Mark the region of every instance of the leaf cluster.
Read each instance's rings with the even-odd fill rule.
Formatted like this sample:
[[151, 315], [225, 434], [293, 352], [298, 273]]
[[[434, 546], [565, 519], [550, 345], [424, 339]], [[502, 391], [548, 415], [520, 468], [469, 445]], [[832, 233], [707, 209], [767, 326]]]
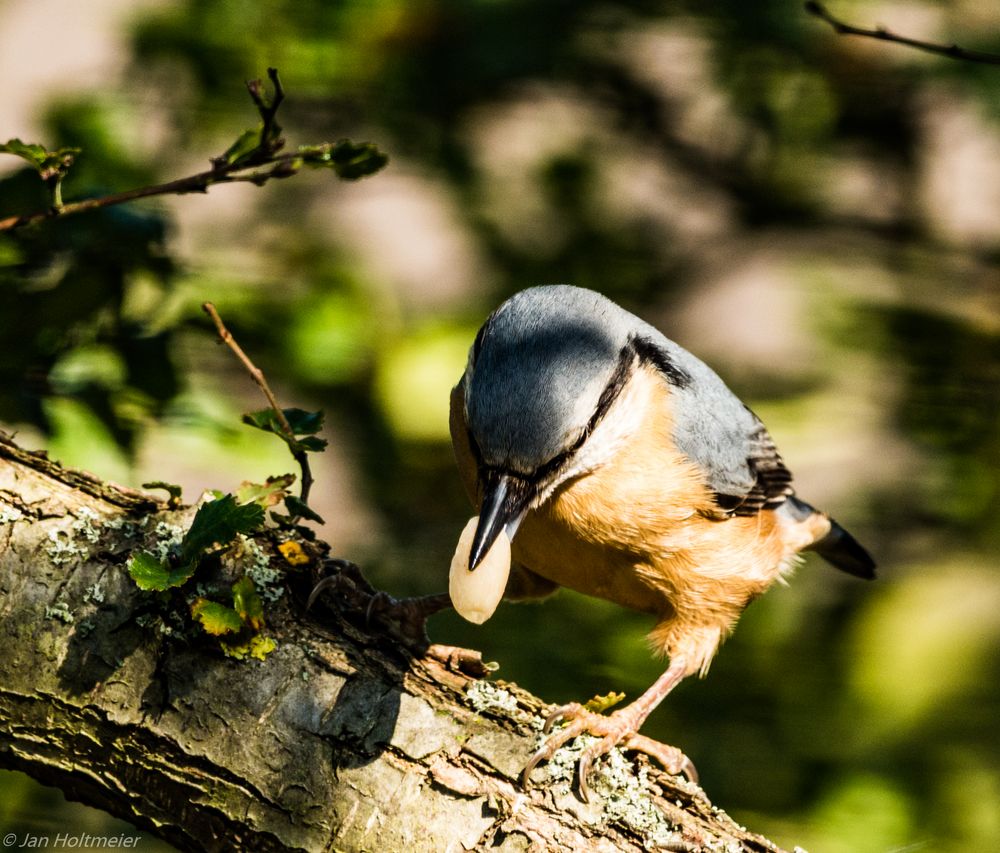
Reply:
[[191, 578], [203, 557], [213, 548], [226, 546], [240, 534], [249, 534], [260, 528], [264, 522], [264, 508], [257, 502], [241, 504], [230, 494], [203, 504], [197, 512], [190, 528], [182, 539], [178, 554], [162, 560], [148, 551], [138, 551], [130, 557], [127, 566], [130, 575], [140, 588], [147, 591], [164, 591], [182, 585]]
[[[163, 559], [147, 551], [137, 551], [127, 561], [127, 571], [140, 589], [163, 594], [180, 588], [188, 582], [206, 557], [226, 547], [241, 534], [250, 534], [263, 527], [266, 507], [278, 502], [294, 478], [291, 474], [269, 479], [265, 484], [244, 483], [236, 493], [220, 496], [202, 505], [176, 551]], [[226, 654], [240, 659], [250, 656], [261, 660], [276, 646], [273, 640], [259, 636], [265, 624], [263, 601], [252, 579], [244, 574], [229, 589], [230, 601], [225, 603], [200, 595], [189, 601], [190, 615], [206, 633], [215, 637], [228, 637], [221, 645]], [[158, 485], [174, 496], [176, 487], [164, 483]]]
[[290, 431], [286, 430], [275, 409], [269, 408], [245, 414], [242, 419], [244, 424], [275, 434], [285, 442], [293, 453], [303, 451], [316, 452], [325, 450], [328, 442], [315, 435], [323, 428], [324, 416], [322, 411], [310, 412], [297, 408], [282, 409], [282, 413]]
[[245, 414], [242, 419], [245, 424], [277, 436], [285, 442], [293, 456], [303, 468], [303, 493], [300, 498], [283, 491], [281, 498], [289, 512], [288, 516], [271, 511], [271, 519], [282, 526], [293, 526], [299, 518], [321, 523], [325, 520], [307, 504], [306, 477], [309, 471], [307, 454], [311, 452], [323, 452], [329, 443], [317, 435], [324, 425], [324, 415], [322, 411], [309, 412], [295, 407], [282, 409], [280, 415], [273, 407]]
[[[137, 551], [128, 559], [127, 570], [139, 588], [146, 591], [164, 593], [181, 587], [191, 579], [206, 556], [226, 547], [241, 534], [249, 534], [263, 528], [266, 511], [283, 501], [290, 514], [270, 513], [272, 521], [283, 527], [294, 527], [298, 519], [305, 518], [322, 523], [322, 519], [302, 498], [291, 495], [288, 491], [296, 479], [292, 473], [269, 477], [264, 483], [243, 482], [234, 494], [219, 495], [201, 506], [175, 552], [162, 558], [148, 551]], [[263, 602], [250, 577], [245, 575], [231, 586], [231, 605], [200, 595], [190, 603], [190, 615], [211, 636], [237, 635], [235, 639], [223, 643], [223, 650], [230, 656], [263, 658], [274, 646], [272, 641], [256, 636], [264, 626]], [[279, 411], [270, 408], [244, 415], [244, 423], [281, 437], [295, 457], [324, 450], [328, 443], [316, 435], [323, 427], [323, 413], [290, 408]], [[158, 480], [145, 485], [166, 490], [171, 504], [176, 506], [180, 500], [180, 487]], [[282, 551], [290, 565], [299, 564], [295, 558]]]
[[199, 596], [191, 605], [192, 616], [201, 624], [206, 632], [214, 636], [218, 636], [240, 632], [245, 627], [258, 633], [264, 625], [263, 604], [252, 580], [245, 575], [231, 586], [232, 607]]

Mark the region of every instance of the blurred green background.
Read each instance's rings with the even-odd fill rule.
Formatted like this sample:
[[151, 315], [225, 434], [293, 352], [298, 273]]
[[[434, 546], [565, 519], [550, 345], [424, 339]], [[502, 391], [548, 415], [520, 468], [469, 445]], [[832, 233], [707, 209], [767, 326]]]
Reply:
[[[877, 555], [881, 579], [865, 585], [809, 557], [790, 586], [777, 588], [751, 607], [704, 682], [685, 682], [644, 729], [686, 750], [716, 804], [781, 844], [819, 851], [1000, 850], [1000, 513], [1000, 69], [940, 59], [882, 43], [839, 38], [790, 0], [695, 2], [529, 0], [89, 0], [0, 0], [0, 136], [84, 149], [63, 190], [67, 200], [198, 172], [256, 118], [242, 82], [277, 65], [289, 94], [282, 117], [291, 145], [348, 137], [376, 142], [392, 159], [384, 173], [351, 185], [322, 173], [131, 205], [0, 237], [0, 425], [62, 460], [132, 486], [154, 478], [183, 483], [186, 497], [292, 469], [281, 444], [238, 423], [261, 399], [228, 352], [217, 346], [198, 304], [211, 299], [287, 404], [326, 409], [331, 449], [314, 463], [314, 500], [335, 553], [360, 562], [375, 583], [397, 595], [442, 590], [455, 540], [470, 513], [454, 471], [447, 431], [447, 400], [479, 322], [506, 296], [532, 283], [569, 282], [597, 289], [637, 312], [711, 364], [768, 424], [805, 498], [830, 511]], [[661, 671], [644, 646], [647, 618], [566, 592], [539, 606], [506, 606], [482, 628], [443, 614], [430, 624], [434, 640], [480, 647], [506, 677], [556, 703], [620, 689], [637, 696]], [[910, 35], [1000, 52], [1000, 6], [965, 2], [838, 2], [833, 10], [863, 25], [885, 24]], [[0, 825], [21, 832], [52, 811], [51, 794], [18, 774], [2, 774]], [[43, 207], [37, 179], [0, 157], [0, 216]]]

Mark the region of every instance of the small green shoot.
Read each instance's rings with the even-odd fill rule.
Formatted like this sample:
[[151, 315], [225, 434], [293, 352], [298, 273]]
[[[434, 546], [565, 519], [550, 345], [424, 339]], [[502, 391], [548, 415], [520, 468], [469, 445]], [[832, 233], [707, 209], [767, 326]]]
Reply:
[[221, 642], [222, 651], [228, 656], [240, 660], [250, 657], [262, 661], [278, 646], [273, 638], [256, 635], [244, 643], [232, 643], [225, 641]]
[[192, 616], [200, 622], [207, 633], [216, 636], [238, 632], [247, 627], [257, 633], [263, 626], [263, 604], [251, 579], [245, 576], [231, 586], [233, 607], [201, 597], [197, 598], [191, 605]]
[[299, 498], [293, 495], [287, 495], [284, 501], [287, 508], [292, 516], [304, 518], [322, 524], [325, 520], [304, 502]]
[[224, 153], [213, 161], [220, 166], [231, 166], [250, 165], [255, 156], [259, 154], [262, 138], [263, 122], [258, 127], [244, 131]]
[[601, 714], [623, 701], [625, 697], [625, 693], [615, 692], [613, 691], [603, 696], [599, 695], [592, 698], [584, 704], [585, 710], [595, 713]]
[[56, 209], [62, 208], [61, 184], [81, 149], [66, 147], [50, 151], [40, 144], [22, 142], [20, 139], [15, 138], [0, 144], [0, 153], [8, 153], [19, 157], [32, 165], [49, 188], [52, 200], [52, 207]]
[[374, 174], [384, 168], [389, 158], [374, 145], [369, 143], [357, 143], [344, 139], [332, 144], [305, 146], [300, 146], [298, 152], [304, 164], [312, 167], [333, 169], [341, 180], [356, 180]]
[[263, 625], [263, 603], [250, 577], [245, 576], [234, 584], [232, 588], [234, 609], [240, 619], [255, 631], [259, 631]]

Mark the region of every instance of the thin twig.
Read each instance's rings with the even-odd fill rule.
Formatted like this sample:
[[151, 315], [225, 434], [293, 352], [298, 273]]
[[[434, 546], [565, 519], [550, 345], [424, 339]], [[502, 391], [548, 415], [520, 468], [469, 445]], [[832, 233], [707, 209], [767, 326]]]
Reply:
[[947, 45], [914, 39], [896, 34], [880, 26], [874, 29], [866, 29], [849, 24], [834, 17], [821, 3], [814, 0], [809, 0], [803, 5], [807, 12], [829, 24], [839, 35], [850, 35], [876, 39], [903, 45], [908, 47], [958, 60], [990, 64], [1000, 64], [1000, 55], [963, 48], [955, 44]]
[[274, 412], [280, 428], [290, 443], [290, 449], [301, 470], [301, 491], [300, 496], [303, 503], [307, 503], [310, 489], [313, 481], [306, 451], [293, 447], [296, 440], [294, 432], [276, 398], [269, 386], [263, 373], [250, 359], [236, 341], [231, 333], [226, 327], [213, 303], [207, 302], [201, 306], [212, 320], [221, 341], [229, 347], [244, 366], [263, 393]]
[[[262, 92], [262, 84], [261, 80], [248, 81], [246, 85], [255, 105], [260, 113], [263, 124], [261, 135], [262, 141], [270, 140], [276, 124], [275, 119], [278, 109], [286, 96], [276, 68], [267, 68], [268, 76], [274, 88], [274, 94], [269, 104], [265, 101]], [[275, 143], [279, 149], [284, 141], [276, 138]]]
[[[267, 162], [276, 164], [274, 169], [251, 172], [244, 174], [228, 173], [213, 169], [162, 184], [147, 186], [105, 196], [68, 203], [37, 213], [0, 219], [0, 232], [11, 230], [51, 219], [117, 205], [152, 196], [206, 192], [212, 184], [247, 182], [261, 185], [271, 178], [285, 177], [288, 173], [281, 166], [291, 165], [302, 156], [297, 153], [275, 157]], [[248, 167], [242, 166], [241, 171]]]

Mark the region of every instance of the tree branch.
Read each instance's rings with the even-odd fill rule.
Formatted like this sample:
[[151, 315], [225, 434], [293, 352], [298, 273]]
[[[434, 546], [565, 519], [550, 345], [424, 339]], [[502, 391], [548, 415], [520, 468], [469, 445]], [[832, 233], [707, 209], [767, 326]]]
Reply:
[[805, 11], [826, 22], [840, 35], [849, 35], [870, 38], [894, 43], [942, 56], [958, 60], [989, 64], [1000, 64], [1000, 55], [963, 48], [955, 44], [947, 45], [914, 39], [896, 34], [880, 26], [874, 29], [866, 29], [849, 24], [833, 16], [824, 5], [816, 0], [807, 0], [804, 5]]
[[[268, 633], [279, 645], [264, 661], [237, 661], [220, 654], [218, 642], [163, 612], [162, 598], [138, 590], [123, 567], [129, 552], [190, 523], [192, 508], [173, 510], [61, 468], [0, 436], [0, 606], [5, 650], [0, 659], [0, 766], [22, 771], [149, 830], [183, 850], [493, 850], [694, 851], [727, 849], [776, 853], [776, 845], [743, 829], [711, 805], [701, 788], [618, 754], [593, 779], [595, 798], [583, 805], [571, 790], [573, 754], [537, 769], [528, 791], [517, 785], [519, 771], [536, 746], [545, 704], [514, 685], [482, 679], [483, 667], [459, 668], [476, 654], [436, 646], [420, 656], [384, 630], [367, 628], [364, 613], [375, 592], [350, 564], [326, 559], [324, 546], [302, 540], [312, 571], [286, 569], [278, 600], [267, 607]], [[217, 573], [240, 572], [251, 543], [275, 570], [283, 565], [275, 530], [200, 568], [199, 582], [218, 582]], [[322, 623], [307, 618], [302, 603], [316, 578], [333, 569], [342, 575], [336, 594], [320, 600]]]
[[224, 154], [211, 159], [212, 169], [172, 181], [64, 204], [61, 197], [61, 184], [79, 149], [63, 149], [51, 152], [38, 145], [26, 145], [17, 139], [0, 146], [0, 152], [14, 154], [32, 163], [51, 190], [53, 197], [52, 206], [46, 211], [0, 219], [0, 233], [53, 219], [117, 205], [148, 197], [203, 192], [215, 184], [244, 182], [262, 186], [270, 180], [292, 177], [304, 166], [332, 169], [343, 180], [354, 180], [374, 173], [385, 165], [388, 158], [370, 143], [356, 144], [348, 140], [301, 146], [294, 152], [279, 154], [285, 143], [276, 120], [277, 111], [284, 98], [284, 91], [276, 69], [268, 68], [268, 75], [274, 87], [274, 95], [269, 102], [263, 97], [261, 80], [247, 81], [247, 88], [261, 118], [260, 127], [245, 131]]

